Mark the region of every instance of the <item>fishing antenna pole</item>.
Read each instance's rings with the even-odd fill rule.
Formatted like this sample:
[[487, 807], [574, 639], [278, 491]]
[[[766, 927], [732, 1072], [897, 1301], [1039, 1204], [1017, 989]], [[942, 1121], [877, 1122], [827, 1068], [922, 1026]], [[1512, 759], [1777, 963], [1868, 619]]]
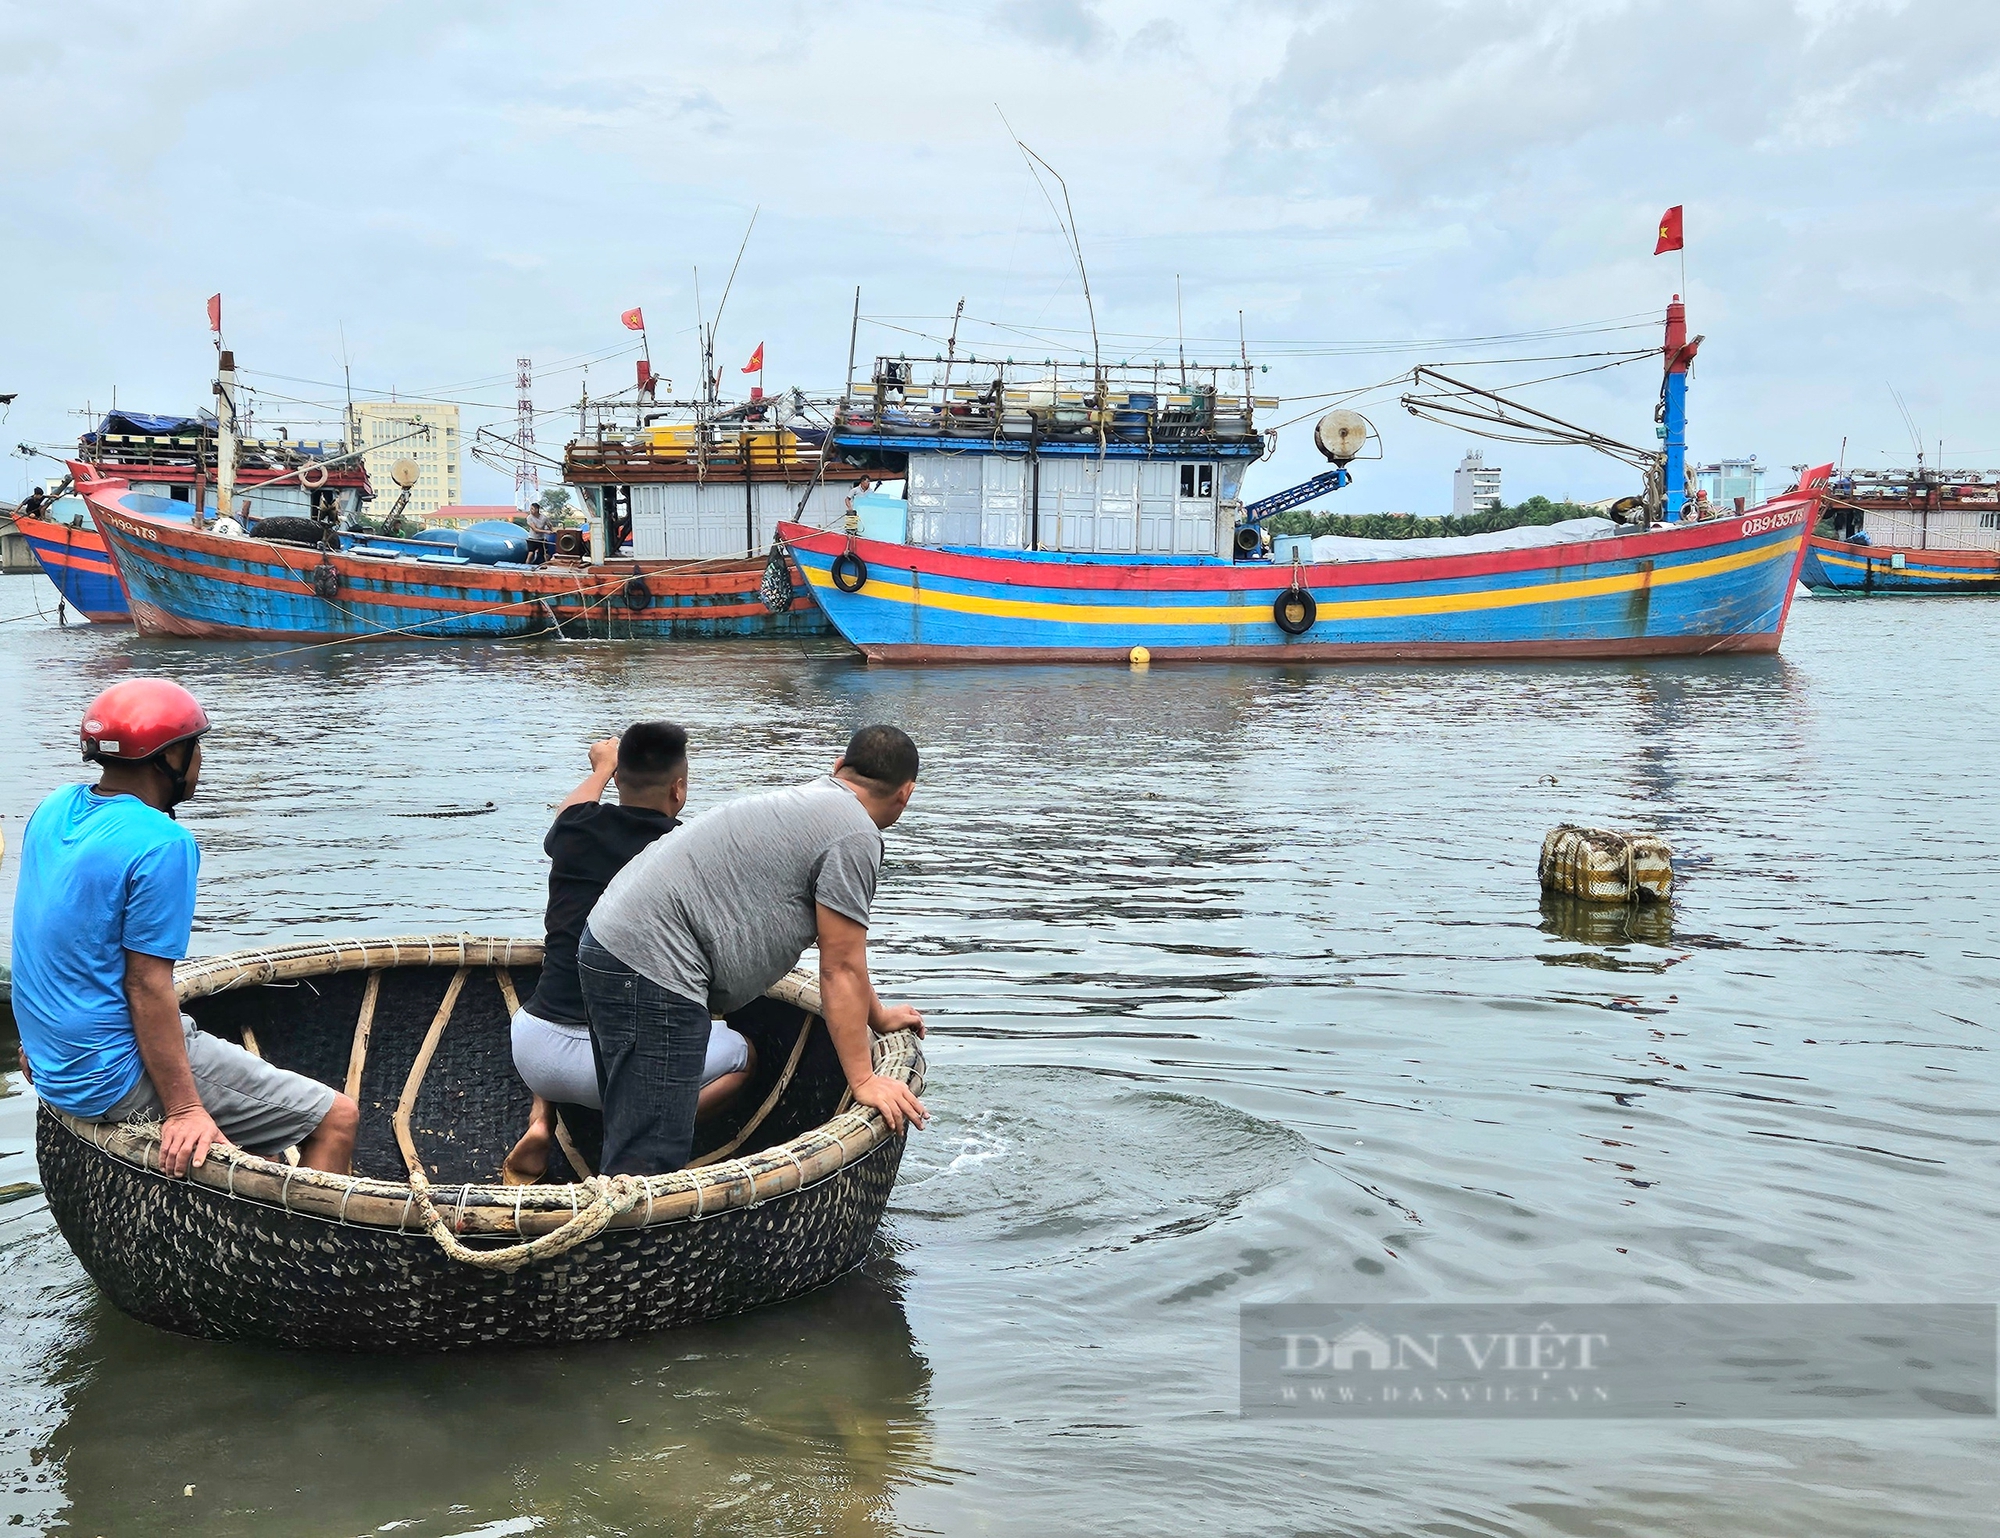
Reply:
[[1176, 295], [1177, 341], [1180, 385], [1184, 393], [1187, 385], [1185, 350], [1184, 321], [1181, 275], [1177, 273], [1175, 277]]
[[715, 338], [742, 258], [761, 209], [760, 205], [752, 209], [753, 213], [729, 273], [716, 315], [709, 328], [709, 347], [711, 367]]
[[1919, 431], [1912, 415], [1899, 391], [1891, 384], [1890, 392], [1897, 405], [1910, 437], [1917, 460], [1917, 465], [1920, 477], [1924, 469], [1924, 450]]
[[701, 298], [699, 279], [699, 267], [697, 263], [693, 267], [693, 283], [697, 312], [697, 341], [703, 384], [700, 398], [703, 403], [711, 403], [712, 353], [712, 336], [705, 319]]
[[[1101, 373], [1101, 352], [1094, 312], [1094, 304], [1071, 201], [1065, 180], [1057, 170], [1016, 135], [1003, 111], [996, 102], [996, 108], [1010, 136], [1028, 163], [1029, 168], [1058, 222], [1059, 228], [1067, 239], [1079, 273], [1093, 340], [1093, 373]], [[1063, 211], [1057, 211], [1036, 170], [1037, 164], [1055, 180], [1063, 195]]]
[[956, 340], [960, 321], [967, 301], [962, 296], [956, 306], [948, 339], [943, 386], [948, 393], [952, 369], [955, 362]]
[[345, 426], [346, 434], [359, 439], [358, 424], [355, 418], [351, 377], [351, 362], [345, 341], [344, 321], [339, 323], [339, 332], [341, 344], [347, 420]]
[[726, 306], [730, 291], [758, 216], [761, 211], [760, 204], [754, 210], [729, 274], [713, 325], [719, 328], [719, 323]]

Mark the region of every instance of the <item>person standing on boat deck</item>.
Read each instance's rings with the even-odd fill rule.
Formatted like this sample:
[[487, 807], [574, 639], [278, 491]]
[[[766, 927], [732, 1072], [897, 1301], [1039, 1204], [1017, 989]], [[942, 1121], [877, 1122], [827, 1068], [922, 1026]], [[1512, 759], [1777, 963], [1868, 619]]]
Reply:
[[551, 554], [551, 542], [555, 526], [546, 509], [539, 502], [529, 507], [526, 523], [530, 538], [526, 561], [532, 565], [546, 564]]
[[295, 1145], [304, 1166], [340, 1174], [348, 1172], [359, 1119], [355, 1101], [308, 1077], [279, 1067], [202, 1030], [179, 1010], [172, 965], [188, 953], [200, 856], [194, 838], [174, 820], [173, 808], [194, 795], [203, 765], [200, 738], [211, 726], [198, 700], [170, 680], [140, 678], [112, 685], [87, 710], [80, 732], [83, 757], [102, 766], [98, 786], [69, 785], [45, 797], [24, 830], [13, 923], [13, 995], [23, 1059], [38, 1095], [59, 1110], [86, 1121], [161, 1120], [161, 1170], [175, 1178], [203, 1165], [212, 1146], [235, 1143], [272, 1157]]
[[619, 873], [593, 911], [578, 948], [578, 970], [597, 1059], [604, 1114], [603, 1173], [652, 1174], [681, 1169], [691, 1157], [698, 1077], [710, 1018], [748, 1005], [789, 972], [808, 945], [818, 942], [823, 1017], [856, 1102], [878, 1109], [894, 1132], [927, 1123], [927, 1111], [906, 1084], [873, 1073], [869, 1031], [924, 1030], [914, 1007], [885, 1005], [871, 986], [866, 957], [867, 928], [884, 848], [881, 832], [899, 820], [913, 793], [920, 763], [916, 744], [896, 726], [873, 725], [856, 732], [830, 774], [807, 785], [738, 800], [707, 814], [673, 838], [659, 841]]
[[[500, 1176], [506, 1184], [532, 1183], [545, 1175], [554, 1145], [557, 1111], [586, 1154], [594, 1152], [600, 1097], [591, 1039], [577, 977], [577, 944], [587, 919], [609, 881], [655, 840], [678, 828], [688, 784], [687, 734], [679, 725], [662, 721], [641, 721], [589, 748], [590, 772], [564, 800], [542, 845], [550, 860], [543, 964], [536, 992], [521, 1005], [512, 1022], [512, 1050], [517, 1073], [534, 1094], [528, 1129], [504, 1162]], [[756, 1059], [749, 1041], [726, 1023], [715, 1021], [709, 1034], [697, 1115], [719, 1109], [747, 1083]], [[603, 803], [604, 790], [614, 780], [620, 793], [616, 803]]]

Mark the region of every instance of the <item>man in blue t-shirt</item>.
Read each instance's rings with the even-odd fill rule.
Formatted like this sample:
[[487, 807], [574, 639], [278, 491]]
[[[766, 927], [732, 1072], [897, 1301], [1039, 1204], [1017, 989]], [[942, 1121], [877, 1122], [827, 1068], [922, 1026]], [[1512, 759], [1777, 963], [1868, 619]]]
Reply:
[[25, 1065], [42, 1100], [85, 1121], [160, 1120], [161, 1168], [172, 1177], [203, 1164], [212, 1145], [231, 1142], [268, 1155], [296, 1145], [301, 1163], [318, 1170], [348, 1172], [359, 1112], [352, 1099], [198, 1029], [179, 1009], [172, 964], [188, 952], [200, 856], [194, 839], [172, 816], [198, 786], [207, 716], [191, 693], [163, 679], [133, 679], [104, 691], [86, 713], [81, 732], [83, 756], [102, 766], [97, 786], [69, 785], [50, 794], [31, 816], [23, 835], [13, 925], [14, 1006]]

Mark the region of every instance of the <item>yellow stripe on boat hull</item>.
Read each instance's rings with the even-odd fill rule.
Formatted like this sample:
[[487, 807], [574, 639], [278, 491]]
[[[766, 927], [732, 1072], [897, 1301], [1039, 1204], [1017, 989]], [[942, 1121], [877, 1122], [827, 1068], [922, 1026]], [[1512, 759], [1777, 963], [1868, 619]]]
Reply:
[[[1804, 534], [1791, 539], [1706, 560], [1606, 576], [1517, 587], [1396, 598], [1344, 600], [1319, 598], [1318, 610], [1321, 621], [1452, 614], [1577, 600], [1680, 584], [1796, 556]], [[1242, 625], [1268, 622], [1274, 589], [1253, 605], [1122, 605], [1023, 600], [927, 589], [886, 582], [870, 574], [866, 597], [985, 617], [1106, 625]], [[813, 588], [831, 588], [830, 571], [807, 565], [803, 570]]]

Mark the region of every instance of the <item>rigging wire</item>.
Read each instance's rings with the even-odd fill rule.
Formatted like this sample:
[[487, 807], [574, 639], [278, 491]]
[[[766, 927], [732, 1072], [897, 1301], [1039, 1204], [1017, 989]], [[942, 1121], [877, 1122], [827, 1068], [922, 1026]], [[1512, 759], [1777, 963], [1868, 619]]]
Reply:
[[[393, 387], [360, 387], [365, 391], [379, 395], [393, 395], [413, 403], [455, 404], [480, 409], [510, 410], [506, 402], [487, 402], [448, 398], [446, 390], [477, 388], [487, 381], [483, 379], [459, 382], [427, 392], [404, 390]], [[537, 371], [537, 378], [586, 369], [593, 364], [636, 352], [640, 344], [624, 343], [615, 348], [594, 353], [571, 355]], [[337, 390], [347, 388], [343, 383], [292, 376], [274, 371], [240, 367], [239, 374]], [[488, 377], [496, 388], [512, 381], [513, 375]]]
[[[1261, 338], [1251, 345], [1280, 356], [1344, 355], [1555, 340], [1620, 331], [1656, 329], [1659, 322], [1649, 311], [1604, 319], [1514, 332], [1476, 334], [1463, 336], [1395, 339], [1385, 338], [1330, 342]], [[965, 322], [1015, 334], [1047, 345], [1069, 347], [1036, 333], [1085, 335], [1081, 329], [1045, 326], [1031, 330], [1016, 324], [968, 315]], [[862, 317], [867, 321], [933, 341], [935, 334], [894, 324], [900, 321], [934, 321], [942, 318], [925, 315], [888, 314]], [[1155, 334], [1101, 331], [1100, 338], [1161, 346], [1175, 342], [1175, 337]], [[1193, 336], [1186, 341], [1235, 349], [1238, 338]]]
[[[1318, 413], [1329, 403], [1375, 404], [1377, 392], [1390, 392], [1415, 381], [1418, 375], [1434, 367], [1484, 366], [1512, 361], [1543, 361], [1535, 359], [1490, 359], [1450, 362], [1440, 365], [1423, 365], [1375, 383], [1351, 389], [1306, 395], [1280, 397], [1284, 402], [1293, 403], [1310, 400], [1320, 402], [1307, 411], [1278, 424], [1267, 431], [1275, 432], [1294, 425]], [[1660, 355], [1661, 349], [1649, 348], [1614, 358], [1611, 362], [1508, 383], [1496, 388], [1504, 390], [1516, 390], [1620, 367]], [[1605, 356], [1601, 354], [1584, 354], [1576, 356]], [[1480, 387], [1467, 385], [1476, 392]]]
[[1535, 445], [1588, 447], [1642, 471], [1651, 487], [1661, 473], [1658, 451], [1625, 443], [1432, 368], [1421, 366], [1412, 371], [1412, 383], [1432, 393], [1407, 393], [1400, 398], [1407, 411], [1421, 419], [1498, 441]]

